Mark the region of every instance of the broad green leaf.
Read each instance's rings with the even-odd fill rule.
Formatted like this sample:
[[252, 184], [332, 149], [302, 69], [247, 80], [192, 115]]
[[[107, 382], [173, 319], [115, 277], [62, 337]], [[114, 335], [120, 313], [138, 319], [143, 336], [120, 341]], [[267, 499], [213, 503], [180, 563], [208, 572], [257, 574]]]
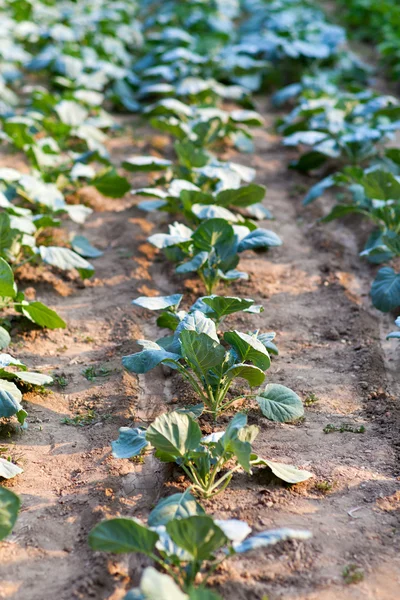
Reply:
[[246, 250], [255, 249], [267, 249], [270, 247], [274, 247], [282, 245], [282, 240], [273, 232], [269, 230], [261, 229], [256, 229], [252, 231], [239, 242], [238, 248], [238, 252], [242, 252]]
[[[7, 479], [10, 479], [22, 473], [24, 469], [22, 469], [13, 463], [3, 458], [0, 458], [0, 477]], [[0, 490], [3, 489], [0, 486]]]
[[256, 387], [260, 386], [263, 382], [265, 378], [264, 371], [257, 367], [253, 365], [241, 364], [235, 364], [226, 371], [224, 375], [231, 380], [237, 378], [243, 378], [249, 383], [251, 387]]
[[197, 372], [202, 373], [205, 377], [209, 370], [221, 364], [225, 356], [225, 350], [223, 346], [204, 333], [197, 334], [195, 331], [185, 330], [180, 333], [180, 339], [182, 346], [182, 354], [189, 362]]
[[94, 273], [94, 267], [86, 260], [74, 252], [67, 248], [52, 246], [40, 246], [39, 250], [42, 260], [46, 263], [56, 267], [62, 270], [67, 270], [76, 269], [83, 279], [91, 277]]
[[8, 332], [5, 328], [0, 326], [0, 350], [2, 350], [8, 347], [11, 341], [11, 338]]
[[251, 465], [258, 466], [264, 465], [270, 468], [274, 475], [285, 482], [292, 484], [296, 484], [310, 479], [314, 475], [310, 472], [305, 470], [301, 470], [291, 465], [268, 460], [255, 455], [251, 455]]
[[173, 360], [178, 361], [182, 357], [178, 354], [169, 352], [154, 342], [154, 348], [145, 348], [143, 351], [130, 355], [122, 357], [122, 365], [129, 371], [138, 374], [146, 373], [158, 365], [165, 360]]
[[2, 540], [11, 533], [17, 519], [21, 503], [19, 497], [9, 489], [0, 486], [0, 540]]
[[256, 337], [237, 331], [230, 332], [225, 332], [224, 336], [224, 340], [230, 344], [237, 353], [241, 361], [254, 363], [255, 366], [264, 371], [270, 367], [270, 358], [268, 352], [263, 344]]
[[[18, 236], [18, 232], [14, 229], [11, 228], [10, 216], [5, 212], [0, 212], [0, 251], [2, 254], [4, 250], [8, 250], [11, 246], [16, 236]], [[2, 278], [2, 274], [0, 269], [0, 281]], [[0, 292], [2, 294], [4, 292]]]
[[363, 185], [365, 192], [369, 198], [381, 200], [400, 199], [400, 184], [391, 172], [379, 169], [365, 175], [361, 183]]
[[24, 303], [20, 305], [21, 311], [24, 315], [26, 317], [42, 327], [50, 329], [66, 328], [66, 324], [60, 316], [53, 310], [38, 301], [34, 301], [26, 304]]
[[263, 392], [258, 395], [256, 399], [264, 416], [273, 421], [284, 422], [291, 421], [304, 415], [304, 409], [301, 400], [295, 392], [285, 386], [278, 384], [268, 384]]
[[91, 530], [88, 540], [90, 547], [94, 550], [116, 553], [120, 553], [139, 552], [148, 555], [152, 554], [159, 538], [158, 534], [132, 519], [124, 518], [114, 518], [100, 523]]
[[26, 383], [37, 386], [41, 386], [50, 384], [53, 382], [53, 378], [49, 376], [40, 373], [25, 371], [21, 371], [16, 373], [15, 372], [15, 377], [20, 380]]
[[146, 430], [139, 428], [135, 428], [121, 427], [119, 430], [119, 438], [111, 443], [114, 457], [119, 459], [128, 458], [139, 455], [143, 449], [150, 445], [149, 444], [146, 439]]
[[176, 272], [182, 274], [194, 272], [201, 268], [205, 263], [209, 257], [209, 253], [206, 251], [202, 251], [197, 254], [190, 260], [183, 263], [176, 268]]
[[143, 296], [139, 297], [132, 301], [132, 304], [145, 308], [149, 310], [164, 310], [173, 307], [177, 308], [182, 300], [183, 296], [182, 294], [173, 294], [175, 295], [163, 296], [157, 296], [151, 297]]
[[195, 561], [209, 560], [213, 557], [214, 553], [221, 549], [227, 542], [227, 538], [221, 529], [216, 525], [211, 517], [203, 515], [189, 517], [184, 519], [178, 519], [168, 522], [166, 525], [167, 532], [176, 545], [190, 553]]
[[234, 236], [234, 232], [231, 225], [222, 219], [211, 219], [201, 224], [195, 231], [192, 236], [192, 238], [196, 245], [200, 250], [209, 251], [214, 247], [225, 242], [228, 243]]
[[7, 297], [14, 298], [16, 294], [16, 288], [14, 282], [14, 276], [11, 268], [7, 262], [2, 258], [0, 258], [0, 297]]
[[235, 189], [229, 189], [219, 192], [216, 197], [216, 204], [223, 206], [228, 206], [232, 205], [242, 207], [246, 207], [262, 201], [266, 193], [266, 189], [264, 186], [253, 184], [252, 184]]
[[162, 460], [169, 462], [185, 456], [188, 452], [197, 448], [200, 442], [202, 434], [198, 423], [188, 415], [175, 412], [168, 414], [164, 414], [157, 418], [149, 427], [146, 434], [146, 440], [151, 443]]
[[130, 190], [131, 186], [128, 180], [118, 174], [115, 168], [110, 167], [99, 174], [90, 182], [99, 192], [105, 196], [113, 198], [121, 198]]
[[78, 254], [86, 258], [95, 258], [99, 257], [103, 255], [102, 251], [94, 247], [85, 236], [76, 235], [71, 241], [71, 245], [73, 250]]
[[400, 306], [400, 274], [398, 274], [390, 267], [384, 267], [379, 270], [371, 288], [371, 296], [373, 304], [377, 309], [383, 312], [388, 312]]
[[200, 298], [207, 306], [211, 308], [211, 312], [213, 312], [216, 319], [219, 320], [223, 317], [238, 312], [243, 311], [254, 305], [254, 300], [235, 297], [213, 296]]
[[205, 514], [204, 510], [191, 494], [189, 490], [187, 490], [181, 494], [174, 494], [160, 501], [157, 505], [151, 512], [148, 519], [148, 525], [151, 527], [157, 527], [161, 525], [165, 525], [174, 519], [180, 519], [195, 515], [200, 515]]
[[18, 414], [18, 412], [23, 410], [21, 403], [22, 399], [22, 395], [20, 391], [15, 384], [9, 381], [0, 378], [0, 418], [8, 418]]

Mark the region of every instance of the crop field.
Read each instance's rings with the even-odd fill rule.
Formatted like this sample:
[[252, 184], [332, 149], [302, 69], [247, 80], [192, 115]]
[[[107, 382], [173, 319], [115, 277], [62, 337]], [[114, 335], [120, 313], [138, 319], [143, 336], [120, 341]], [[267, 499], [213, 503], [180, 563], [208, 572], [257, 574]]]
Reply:
[[35, 0], [0, 0], [0, 600], [399, 600], [400, 585], [400, 4], [395, 0]]

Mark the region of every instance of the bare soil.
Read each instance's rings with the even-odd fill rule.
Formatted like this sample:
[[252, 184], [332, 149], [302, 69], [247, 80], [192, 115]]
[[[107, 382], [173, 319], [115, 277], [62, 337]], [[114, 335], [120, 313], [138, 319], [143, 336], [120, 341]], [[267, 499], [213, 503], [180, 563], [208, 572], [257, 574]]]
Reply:
[[[281, 234], [285, 245], [266, 254], [245, 254], [240, 265], [250, 273], [250, 279], [219, 291], [253, 298], [266, 308], [260, 316], [232, 317], [227, 324], [242, 329], [276, 330], [280, 353], [269, 371], [268, 380], [294, 388], [307, 404], [303, 421], [285, 425], [269, 423], [250, 407], [248, 419], [262, 429], [257, 442], [258, 454], [312, 470], [316, 477], [304, 484], [286, 488], [263, 472], [251, 477], [238, 473], [228, 491], [203, 505], [217, 517], [246, 519], [255, 530], [284, 526], [310, 528], [314, 537], [308, 542], [290, 542], [229, 561], [215, 576], [211, 584], [227, 599], [239, 600], [397, 600], [400, 594], [399, 521], [400, 496], [398, 371], [400, 358], [397, 343], [384, 341], [393, 324], [393, 315], [382, 315], [372, 308], [367, 294], [374, 270], [359, 259], [358, 252], [369, 231], [359, 220], [320, 225], [315, 222], [332, 202], [329, 198], [305, 210], [300, 204], [305, 189], [311, 182], [286, 169], [291, 154], [282, 149], [279, 138], [271, 133], [275, 117], [267, 103], [259, 102], [268, 126], [256, 133], [256, 153], [244, 157], [228, 149], [224, 155], [257, 168], [257, 181], [268, 186], [266, 204], [277, 220], [262, 224]], [[167, 216], [148, 216], [134, 207], [135, 199], [109, 200], [86, 188], [82, 198], [97, 209], [81, 231], [105, 254], [95, 261], [96, 273], [92, 281], [81, 283], [77, 278], [48, 272], [44, 267], [21, 271], [20, 284], [61, 313], [70, 326], [64, 331], [15, 330], [10, 352], [33, 366], [58, 377], [50, 392], [28, 394], [29, 430], [1, 438], [0, 442], [25, 471], [7, 485], [22, 496], [23, 508], [14, 532], [0, 547], [0, 597], [15, 600], [75, 600], [79, 599], [118, 600], [138, 581], [146, 560], [136, 556], [122, 558], [93, 553], [86, 544], [91, 527], [104, 516], [125, 515], [145, 517], [160, 497], [184, 489], [180, 473], [148, 457], [142, 462], [115, 460], [110, 456], [110, 442], [118, 436], [118, 427], [145, 422], [180, 403], [196, 401], [179, 379], [159, 369], [137, 379], [123, 372], [120, 357], [137, 349], [133, 340], [158, 335], [153, 314], [132, 308], [130, 301], [141, 294], [167, 294], [184, 290], [187, 306], [204, 291], [194, 277], [185, 281], [173, 274], [173, 269], [145, 240], [151, 231], [166, 228]], [[116, 165], [126, 155], [171, 150], [165, 137], [155, 136], [138, 123], [133, 132], [109, 142]], [[365, 427], [365, 433], [324, 433], [326, 425]], [[141, 187], [146, 178], [132, 177], [133, 187]], [[18, 155], [0, 161], [15, 167]], [[345, 571], [355, 569], [359, 576], [344, 577]], [[80, 415], [80, 424], [64, 424]]]

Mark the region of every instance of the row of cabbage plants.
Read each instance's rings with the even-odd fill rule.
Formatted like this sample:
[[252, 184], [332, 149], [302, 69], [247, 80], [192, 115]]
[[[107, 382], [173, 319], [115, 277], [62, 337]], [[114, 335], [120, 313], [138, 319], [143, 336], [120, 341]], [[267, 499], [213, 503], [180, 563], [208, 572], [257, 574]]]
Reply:
[[[124, 358], [123, 364], [132, 373], [144, 373], [161, 364], [177, 372], [192, 388], [200, 404], [181, 407], [156, 419], [148, 428], [123, 428], [112, 449], [116, 458], [130, 458], [153, 450], [158, 459], [180, 465], [190, 484], [188, 491], [163, 499], [151, 513], [146, 524], [127, 518], [110, 519], [97, 525], [88, 538], [92, 549], [113, 552], [141, 552], [160, 564], [166, 575], [147, 568], [138, 589], [129, 592], [126, 598], [155, 599], [163, 589], [164, 598], [217, 598], [204, 585], [225, 557], [268, 545], [281, 539], [309, 537], [309, 532], [282, 529], [250, 535], [248, 524], [234, 520], [223, 521], [207, 516], [194, 496], [209, 498], [225, 489], [238, 468], [250, 474], [254, 468], [267, 468], [288, 484], [307, 480], [312, 474], [258, 455], [251, 449], [259, 428], [247, 425], [246, 414], [236, 411], [238, 406], [258, 406], [265, 418], [284, 423], [303, 415], [302, 401], [291, 389], [270, 383], [259, 393], [236, 393], [236, 379], [244, 379], [252, 389], [262, 385], [273, 354], [277, 354], [273, 332], [221, 330], [224, 318], [239, 311], [256, 314], [263, 310], [252, 300], [214, 294], [222, 284], [248, 277], [237, 268], [241, 251], [264, 251], [282, 243], [276, 233], [258, 226], [256, 221], [273, 217], [262, 203], [266, 189], [254, 183], [254, 169], [220, 159], [217, 152], [228, 143], [245, 153], [253, 150], [251, 127], [262, 125], [262, 118], [254, 109], [253, 94], [269, 86], [291, 83], [277, 97], [276, 102], [318, 100], [331, 90], [330, 110], [322, 108], [313, 113], [313, 104], [295, 110], [279, 124], [288, 145], [309, 144], [312, 150], [297, 161], [296, 167], [305, 172], [333, 161], [340, 168], [380, 156], [383, 141], [396, 127], [395, 113], [379, 113], [392, 108], [394, 103], [363, 90], [367, 69], [343, 47], [344, 30], [327, 22], [322, 13], [306, 0], [237, 0], [144, 2], [46, 2], [17, 0], [1, 4], [5, 19], [2, 55], [1, 117], [4, 142], [23, 152], [31, 165], [34, 191], [43, 190], [37, 202], [21, 193], [20, 174], [8, 172], [3, 194], [9, 203], [3, 209], [10, 219], [24, 218], [50, 228], [63, 212], [81, 225], [89, 210], [64, 200], [84, 183], [93, 185], [101, 192], [115, 198], [128, 190], [127, 181], [112, 167], [104, 145], [106, 132], [114, 129], [113, 120], [104, 109], [138, 112], [148, 119], [152, 126], [174, 138], [175, 159], [169, 160], [153, 156], [131, 156], [121, 166], [131, 172], [160, 172], [153, 185], [135, 191], [146, 199], [138, 205], [144, 211], [166, 211], [180, 218], [164, 232], [150, 236], [149, 241], [177, 265], [176, 273], [198, 273], [207, 293], [186, 311], [180, 309], [181, 295], [135, 299], [136, 306], [160, 312], [156, 323], [171, 333], [155, 340], [140, 340], [143, 351]], [[84, 278], [94, 272], [88, 260], [96, 251], [84, 239], [72, 240], [70, 249], [37, 244], [40, 236], [31, 231], [31, 246], [21, 242], [17, 262], [10, 251], [4, 258], [9, 269], [25, 260], [42, 261], [57, 267], [76, 267]], [[209, 413], [215, 422], [227, 410], [235, 413], [226, 429], [203, 437], [201, 429], [203, 415]], [[12, 308], [21, 313], [20, 300], [16, 294], [3, 294]], [[343, 89], [346, 95], [336, 107], [334, 94]], [[11, 528], [15, 514], [15, 501], [8, 512]]]
[[[159, 460], [180, 466], [190, 487], [182, 494], [175, 494], [161, 501], [150, 514], [147, 523], [125, 518], [109, 519], [98, 524], [88, 536], [92, 549], [113, 552], [137, 552], [147, 555], [167, 573], [163, 576], [151, 567], [144, 571], [140, 586], [128, 593], [127, 598], [155, 599], [163, 588], [163, 599], [219, 597], [204, 587], [210, 576], [226, 557], [292, 537], [306, 540], [310, 532], [281, 529], [249, 536], [248, 524], [235, 520], [221, 521], [205, 515], [196, 498], [211, 498], [226, 489], [238, 468], [250, 474], [257, 468], [266, 468], [288, 485], [308, 480], [312, 473], [256, 455], [252, 448], [259, 427], [247, 425], [247, 415], [237, 409], [258, 407], [265, 418], [283, 423], [303, 416], [304, 410], [299, 396], [283, 385], [268, 384], [262, 392], [237, 393], [236, 379], [244, 379], [251, 389], [261, 386], [273, 355], [279, 354], [271, 332], [229, 330], [224, 320], [237, 312], [257, 314], [264, 310], [252, 300], [215, 294], [223, 283], [247, 278], [247, 274], [237, 270], [241, 251], [264, 251], [282, 242], [274, 232], [258, 227], [256, 220], [272, 218], [262, 203], [266, 189], [253, 183], [254, 169], [218, 159], [218, 149], [229, 140], [241, 151], [252, 151], [250, 126], [262, 125], [262, 119], [254, 110], [250, 94], [276, 78], [276, 64], [281, 65], [281, 77], [289, 77], [297, 65], [309, 64], [318, 52], [329, 62], [343, 36], [342, 31], [326, 24], [320, 12], [307, 5], [307, 26], [300, 40], [300, 28], [292, 28], [292, 40], [287, 35], [286, 18], [303, 21], [304, 2], [260, 3], [199, 3], [148, 3], [148, 41], [139, 73], [153, 79], [151, 84], [131, 82], [131, 100], [141, 105], [152, 126], [174, 137], [175, 160], [145, 156], [127, 158], [123, 167], [132, 171], [162, 171], [152, 186], [136, 190], [136, 194], [147, 198], [138, 205], [144, 211], [165, 211], [181, 219], [170, 225], [168, 233], [154, 233], [148, 241], [163, 252], [167, 259], [177, 263], [177, 274], [197, 273], [207, 293], [186, 310], [181, 310], [182, 294], [135, 298], [133, 305], [158, 313], [157, 324], [170, 334], [155, 340], [136, 340], [144, 349], [123, 359], [124, 368], [136, 374], [146, 373], [161, 364], [173, 370], [189, 384], [200, 404], [180, 407], [171, 413], [162, 414], [147, 427], [121, 428], [119, 438], [112, 445], [114, 457], [129, 459], [152, 451]], [[235, 413], [225, 430], [202, 436], [202, 419], [209, 413], [215, 423], [223, 412]], [[228, 100], [244, 108], [225, 111], [221, 105]], [[254, 19], [253, 11], [262, 9], [264, 19]]]

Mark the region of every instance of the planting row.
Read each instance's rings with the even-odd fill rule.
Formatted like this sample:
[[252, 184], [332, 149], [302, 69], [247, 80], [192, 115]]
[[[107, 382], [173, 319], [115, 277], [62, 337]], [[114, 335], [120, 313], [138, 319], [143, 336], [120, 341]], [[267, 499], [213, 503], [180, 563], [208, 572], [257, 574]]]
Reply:
[[341, 17], [348, 26], [356, 39], [371, 43], [375, 46], [386, 69], [389, 74], [394, 80], [398, 80], [400, 73], [399, 63], [400, 55], [400, 36], [399, 32], [400, 24], [400, 7], [397, 0], [385, 0], [381, 1], [375, 0], [338, 0], [341, 13]]
[[[160, 313], [156, 324], [170, 332], [156, 340], [136, 340], [143, 350], [123, 358], [124, 368], [138, 375], [163, 364], [190, 385], [196, 402], [160, 416], [146, 427], [123, 428], [112, 446], [114, 457], [127, 459], [153, 451], [159, 460], [178, 464], [187, 478], [187, 491], [162, 499], [149, 515], [147, 525], [130, 518], [109, 519], [94, 527], [88, 541], [95, 551], [145, 553], [167, 573], [145, 569], [139, 588], [125, 597], [153, 600], [163, 589], [163, 598], [218, 598], [204, 586], [224, 558], [292, 538], [306, 539], [310, 532], [281, 529], [253, 534], [247, 524], [236, 520], [221, 521], [206, 515], [195, 497], [210, 498], [226, 489], [237, 470], [269, 469], [276, 477], [291, 485], [310, 479], [310, 472], [257, 455], [252, 447], [259, 428], [247, 425], [245, 410], [259, 409], [266, 419], [283, 423], [302, 417], [304, 410], [299, 396], [284, 385], [270, 384], [260, 391], [273, 356], [278, 354], [273, 332], [226, 330], [225, 318], [237, 312], [257, 314], [263, 310], [253, 300], [214, 294], [231, 281], [246, 279], [249, 275], [237, 269], [242, 251], [264, 252], [283, 243], [275, 232], [258, 226], [257, 221], [274, 218], [262, 203], [266, 189], [254, 183], [255, 171], [238, 163], [221, 161], [219, 151], [232, 144], [241, 152], [253, 151], [251, 128], [264, 123], [254, 108], [252, 94], [268, 87], [289, 84], [274, 96], [276, 104], [292, 103], [292, 111], [277, 124], [286, 145], [307, 149], [292, 166], [305, 173], [322, 168], [331, 172], [307, 194], [307, 204], [334, 185], [342, 185], [349, 200], [334, 207], [328, 219], [355, 211], [370, 217], [376, 226], [364, 252], [372, 261], [392, 259], [397, 249], [396, 209], [398, 150], [386, 150], [384, 144], [398, 127], [399, 105], [395, 98], [379, 96], [365, 88], [369, 70], [343, 48], [345, 36], [342, 28], [328, 24], [322, 13], [305, 0], [185, 2], [96, 3], [89, 1], [50, 6], [35, 2], [13, 2], [7, 5], [1, 116], [4, 142], [23, 152], [35, 171], [28, 176], [7, 168], [4, 178], [4, 223], [10, 242], [1, 264], [4, 306], [50, 328], [66, 326], [54, 312], [37, 302], [28, 303], [16, 289], [13, 272], [22, 262], [42, 260], [57, 268], [75, 268], [85, 278], [94, 272], [88, 260], [100, 254], [80, 235], [63, 248], [40, 243], [64, 213], [81, 225], [90, 210], [66, 201], [85, 183], [114, 198], [125, 193], [130, 186], [111, 164], [105, 146], [105, 131], [113, 131], [113, 121], [103, 107], [140, 113], [155, 128], [174, 138], [174, 159], [150, 155], [128, 157], [121, 166], [127, 171], [158, 173], [148, 186], [133, 192], [146, 199], [137, 204], [143, 211], [166, 211], [176, 218], [167, 231], [154, 234], [148, 240], [176, 265], [176, 274], [197, 273], [206, 292], [186, 311], [181, 309], [182, 295], [136, 298], [135, 306]], [[387, 266], [379, 272], [371, 294], [375, 305], [385, 311], [400, 305], [400, 276]], [[18, 379], [19, 362], [3, 354], [5, 376], [0, 391], [7, 417], [25, 418], [19, 390], [9, 379]], [[3, 487], [4, 495], [4, 536], [12, 529], [18, 510], [18, 499]], [[202, 427], [209, 414], [217, 430], [204, 437]], [[227, 411], [232, 419], [224, 431], [218, 430], [218, 418]], [[5, 328], [0, 334], [4, 349], [10, 341]], [[244, 392], [236, 380], [244, 380], [251, 390]], [[38, 199], [24, 191], [30, 182]]]

